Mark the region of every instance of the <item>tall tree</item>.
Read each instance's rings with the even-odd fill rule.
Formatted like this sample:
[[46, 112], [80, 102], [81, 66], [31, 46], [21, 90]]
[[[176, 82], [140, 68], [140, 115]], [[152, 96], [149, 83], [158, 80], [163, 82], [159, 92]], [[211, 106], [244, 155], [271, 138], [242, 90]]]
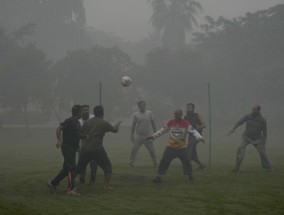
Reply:
[[51, 78], [48, 72], [50, 64], [43, 52], [32, 45], [20, 45], [15, 38], [21, 37], [18, 33], [22, 31], [17, 31], [18, 35], [8, 34], [4, 31], [0, 29], [0, 50], [6, 50], [4, 51], [0, 51], [0, 105], [4, 108], [10, 108], [24, 113], [24, 118], [28, 133], [30, 134], [29, 127], [28, 106], [32, 104], [41, 108], [48, 107], [42, 104], [48, 104], [50, 101], [50, 88]]
[[150, 21], [155, 29], [163, 32], [163, 39], [162, 37], [163, 45], [166, 47], [174, 49], [179, 48], [184, 46], [186, 41], [185, 39], [186, 31], [192, 31], [193, 25], [197, 25], [197, 21], [196, 21], [195, 17], [198, 12], [203, 9], [200, 3], [194, 0], [150, 0], [153, 9], [153, 13], [150, 19]]
[[35, 23], [49, 23], [54, 22], [54, 24], [65, 23], [72, 23], [78, 26], [84, 26], [86, 22], [84, 6], [82, 0], [59, 0], [61, 1], [53, 0], [27, 0], [23, 1], [19, 0], [0, 0], [0, 16], [2, 25], [7, 26], [14, 28], [22, 27], [20, 25], [26, 24], [30, 22]]
[[83, 0], [27, 0], [23, 1], [19, 0], [0, 0], [0, 25], [12, 31], [30, 23], [35, 24], [35, 29], [34, 34], [30, 36], [30, 40], [36, 43], [37, 46], [45, 51], [51, 58], [58, 58], [64, 56], [66, 50], [89, 47], [89, 43], [90, 41], [85, 33], [84, 29], [86, 22], [85, 12], [83, 4]]
[[223, 97], [216, 97], [216, 104], [220, 105], [220, 109], [231, 103], [232, 107], [226, 110], [233, 109], [235, 105], [240, 103], [247, 104], [252, 101], [261, 100], [284, 103], [282, 98], [283, 88], [281, 82], [283, 80], [284, 60], [284, 4], [280, 4], [265, 10], [249, 13], [242, 17], [231, 19], [220, 17], [216, 19], [207, 16], [207, 23], [202, 26], [203, 31], [195, 34], [196, 49], [200, 50], [203, 54], [203, 60], [208, 77], [216, 87], [215, 92]]

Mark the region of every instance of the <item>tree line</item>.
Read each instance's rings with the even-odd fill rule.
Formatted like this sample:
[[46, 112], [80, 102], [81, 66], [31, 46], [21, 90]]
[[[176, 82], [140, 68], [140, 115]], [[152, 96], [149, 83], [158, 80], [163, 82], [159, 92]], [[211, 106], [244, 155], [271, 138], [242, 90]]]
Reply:
[[[11, 109], [24, 113], [25, 124], [29, 125], [28, 109], [32, 108], [38, 110], [47, 115], [51, 112], [69, 111], [70, 105], [76, 103], [98, 104], [99, 98], [99, 82], [103, 83], [103, 103], [109, 112], [116, 116], [127, 117], [138, 99], [147, 99], [160, 119], [163, 118], [168, 109], [174, 106], [183, 104], [189, 100], [200, 101], [200, 105], [206, 105], [206, 85], [210, 82], [213, 87], [214, 97], [214, 107], [217, 112], [229, 114], [236, 106], [256, 101], [265, 101], [275, 104], [282, 103], [283, 84], [284, 24], [284, 4], [253, 13], [248, 13], [242, 17], [231, 19], [220, 17], [216, 19], [207, 16], [206, 23], [201, 26], [201, 30], [193, 33], [190, 44], [177, 38], [184, 38], [173, 29], [168, 31], [165, 24], [174, 22], [161, 23], [154, 21], [162, 10], [157, 10], [157, 5], [169, 12], [171, 6], [176, 8], [171, 13], [181, 13], [177, 8], [189, 8], [175, 5], [178, 1], [153, 1], [153, 15], [150, 19], [157, 25], [157, 30], [161, 31], [161, 37], [153, 36], [146, 41], [150, 45], [142, 65], [138, 65], [132, 60], [133, 55], [125, 52], [118, 41], [113, 44], [118, 46], [96, 45], [92, 39], [99, 35], [96, 31], [89, 32], [84, 28], [85, 22], [85, 16], [82, 1], [53, 1], [49, 0], [41, 1], [1, 1], [0, 2], [0, 25], [4, 27], [0, 28], [0, 104], [3, 110]], [[122, 88], [120, 84], [121, 75], [129, 75], [133, 80], [133, 85], [129, 88]], [[182, 4], [191, 2], [195, 12], [191, 15], [191, 19], [202, 6], [196, 1], [180, 1]], [[37, 17], [30, 20], [26, 15], [25, 8], [30, 10], [35, 3], [37, 13], [30, 15]], [[57, 49], [61, 50], [61, 57], [51, 58], [49, 54]], [[183, 28], [183, 33], [196, 22], [192, 18]], [[21, 19], [27, 19], [26, 24], [15, 26], [17, 17]], [[19, 14], [11, 19], [11, 13], [20, 10]], [[44, 20], [41, 15], [45, 9], [48, 19]], [[143, 46], [135, 43], [132, 50]], [[171, 15], [177, 23], [181, 20]], [[80, 45], [74, 45], [74, 41], [79, 41]], [[171, 36], [165, 36], [171, 31]], [[140, 44], [146, 44], [145, 40]], [[182, 41], [178, 45], [176, 41]]]

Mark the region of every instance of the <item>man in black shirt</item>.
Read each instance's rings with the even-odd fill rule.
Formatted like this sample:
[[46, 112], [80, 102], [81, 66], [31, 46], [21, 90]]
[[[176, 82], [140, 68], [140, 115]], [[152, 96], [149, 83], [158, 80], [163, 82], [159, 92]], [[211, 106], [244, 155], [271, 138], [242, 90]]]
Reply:
[[47, 183], [48, 187], [53, 191], [55, 191], [60, 182], [68, 175], [68, 188], [67, 195], [80, 195], [76, 190], [74, 177], [76, 162], [76, 153], [79, 149], [80, 133], [81, 126], [78, 120], [81, 115], [81, 105], [74, 105], [72, 108], [72, 116], [68, 118], [62, 123], [59, 126], [56, 130], [56, 135], [58, 141], [56, 145], [57, 148], [61, 148], [64, 159], [63, 167], [62, 169], [55, 178]]
[[260, 156], [262, 167], [262, 168], [267, 170], [271, 170], [271, 167], [265, 151], [266, 140], [267, 138], [267, 133], [266, 120], [262, 117], [260, 112], [261, 108], [259, 105], [255, 105], [252, 109], [252, 113], [244, 116], [241, 120], [237, 122], [233, 129], [229, 132], [229, 135], [234, 132], [236, 128], [245, 123], [246, 123], [246, 127], [241, 139], [241, 143], [240, 147], [238, 147], [236, 159], [236, 166], [233, 170], [233, 172], [238, 172], [240, 166], [245, 154], [246, 145], [251, 144], [255, 147], [258, 152]]
[[[188, 120], [192, 127], [198, 131], [198, 133], [202, 135], [202, 130], [206, 127], [205, 123], [202, 118], [200, 114], [195, 112], [195, 105], [192, 103], [188, 103], [186, 106], [187, 111], [185, 116], [184, 119]], [[197, 146], [198, 142], [194, 135], [190, 134], [189, 133], [188, 140], [187, 149], [189, 153], [190, 162], [191, 161], [193, 161], [198, 164], [200, 169], [204, 169], [206, 167], [200, 162], [197, 151]]]

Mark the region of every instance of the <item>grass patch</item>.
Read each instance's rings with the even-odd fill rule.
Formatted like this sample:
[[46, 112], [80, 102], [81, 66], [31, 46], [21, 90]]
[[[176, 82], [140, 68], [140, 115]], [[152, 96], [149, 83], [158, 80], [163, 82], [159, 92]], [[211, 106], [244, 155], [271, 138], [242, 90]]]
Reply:
[[[221, 133], [214, 135], [212, 145], [212, 163], [208, 166], [208, 144], [198, 146], [200, 158], [208, 167], [204, 170], [198, 170], [197, 166], [193, 163], [195, 182], [190, 182], [183, 176], [179, 160], [174, 160], [170, 167], [168, 172], [163, 179], [163, 183], [158, 185], [151, 182], [157, 171], [153, 166], [147, 151], [142, 147], [138, 154], [134, 169], [127, 167], [130, 148], [129, 135], [130, 131], [128, 127], [122, 127], [119, 134], [107, 134], [105, 141], [105, 146], [113, 165], [112, 185], [114, 189], [110, 191], [103, 190], [103, 174], [101, 170], [98, 171], [97, 182], [93, 185], [77, 185], [83, 196], [77, 197], [66, 196], [67, 179], [63, 181], [58, 188], [57, 194], [50, 193], [46, 186], [46, 181], [55, 176], [62, 166], [62, 156], [60, 150], [55, 149], [55, 128], [32, 128], [33, 138], [26, 137], [24, 128], [1, 128], [0, 133], [0, 176], [1, 180], [0, 191], [0, 214], [27, 214], [31, 215], [38, 214], [46, 215], [69, 214], [91, 214], [110, 215], [114, 214], [133, 215], [155, 215], [159, 214], [166, 215], [178, 214], [211, 215], [243, 214], [272, 215], [284, 214], [284, 195], [282, 191], [284, 187], [284, 168], [283, 145], [279, 144], [282, 137], [273, 135], [273, 139], [269, 139], [267, 149], [273, 168], [273, 172], [265, 172], [260, 167], [260, 161], [257, 153], [253, 147], [248, 147], [246, 156], [241, 168], [241, 172], [237, 174], [230, 172], [234, 164], [236, 148], [239, 142], [239, 134], [229, 138]], [[166, 134], [156, 141], [155, 145], [158, 158], [161, 158], [165, 146]]]

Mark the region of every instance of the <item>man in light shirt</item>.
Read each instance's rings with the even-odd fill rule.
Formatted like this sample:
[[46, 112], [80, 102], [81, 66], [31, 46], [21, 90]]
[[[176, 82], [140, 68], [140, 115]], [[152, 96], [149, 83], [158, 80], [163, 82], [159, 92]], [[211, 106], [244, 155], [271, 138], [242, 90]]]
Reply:
[[154, 121], [153, 114], [150, 110], [146, 110], [146, 105], [145, 101], [139, 101], [138, 104], [139, 111], [135, 112], [133, 116], [133, 121], [131, 129], [131, 137], [132, 147], [129, 160], [129, 167], [133, 167], [137, 153], [141, 146], [144, 145], [147, 149], [149, 153], [155, 168], [157, 165], [156, 155], [152, 140], [146, 138], [152, 135], [156, 130], [156, 127]]

